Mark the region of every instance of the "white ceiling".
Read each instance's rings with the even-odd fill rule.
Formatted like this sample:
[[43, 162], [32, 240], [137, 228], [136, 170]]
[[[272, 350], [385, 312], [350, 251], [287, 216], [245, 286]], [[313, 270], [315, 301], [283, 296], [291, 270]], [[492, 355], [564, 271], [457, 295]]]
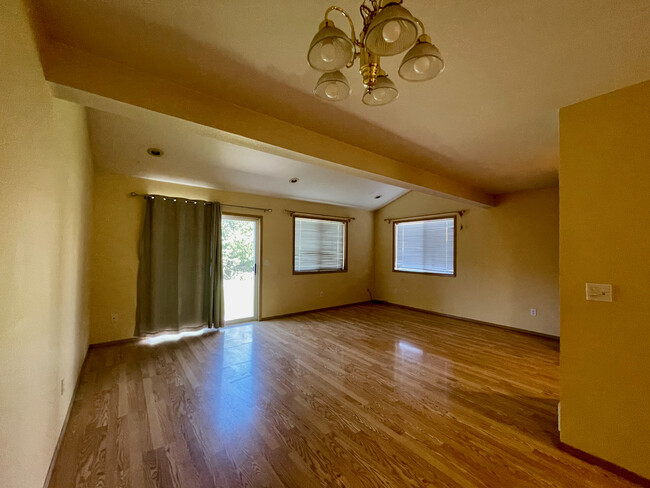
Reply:
[[[405, 0], [404, 5], [423, 21], [446, 61], [446, 70], [432, 82], [408, 84], [396, 76], [399, 57], [385, 59], [383, 66], [400, 88], [400, 99], [386, 107], [366, 107], [360, 103], [361, 83], [356, 67], [345, 72], [353, 88], [351, 98], [336, 105], [318, 100], [310, 93], [319, 75], [306, 64], [306, 50], [327, 6], [334, 2], [347, 9], [360, 27], [359, 0], [277, 0], [269, 3], [256, 0], [150, 0], [137, 2], [126, 0], [37, 0], [45, 27], [53, 39], [268, 114], [425, 169], [456, 178], [494, 193], [556, 184], [559, 160], [558, 139], [558, 108], [650, 78], [650, 0], [437, 0]], [[339, 27], [348, 30], [343, 18], [332, 16]]]
[[[117, 115], [93, 109], [88, 109], [88, 120], [95, 167], [101, 171], [205, 187], [341, 205], [371, 210], [380, 208], [408, 191], [404, 189], [310, 164], [225, 142], [209, 135], [197, 133], [166, 117], [159, 117], [146, 122], [133, 120]], [[163, 157], [152, 157], [146, 152], [149, 147], [161, 148], [164, 152]], [[299, 183], [291, 184], [289, 180], [295, 177], [299, 178]]]

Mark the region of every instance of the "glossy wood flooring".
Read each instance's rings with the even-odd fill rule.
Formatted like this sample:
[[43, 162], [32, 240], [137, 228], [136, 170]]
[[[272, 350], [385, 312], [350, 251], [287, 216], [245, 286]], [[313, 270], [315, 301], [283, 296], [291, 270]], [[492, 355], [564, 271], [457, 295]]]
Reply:
[[286, 487], [619, 487], [635, 485], [557, 449], [556, 412], [558, 397], [558, 342], [385, 305], [367, 304], [226, 328], [218, 332], [155, 345], [131, 344], [90, 350], [50, 485], [54, 487]]

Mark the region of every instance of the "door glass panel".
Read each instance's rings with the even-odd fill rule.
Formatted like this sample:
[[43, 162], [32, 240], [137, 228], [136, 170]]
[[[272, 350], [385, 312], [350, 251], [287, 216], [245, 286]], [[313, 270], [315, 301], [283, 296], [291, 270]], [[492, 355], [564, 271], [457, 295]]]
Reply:
[[229, 216], [222, 216], [222, 251], [224, 298], [224, 318], [226, 322], [238, 320], [251, 319], [255, 318], [256, 286], [255, 268], [256, 258], [256, 241], [257, 221]]

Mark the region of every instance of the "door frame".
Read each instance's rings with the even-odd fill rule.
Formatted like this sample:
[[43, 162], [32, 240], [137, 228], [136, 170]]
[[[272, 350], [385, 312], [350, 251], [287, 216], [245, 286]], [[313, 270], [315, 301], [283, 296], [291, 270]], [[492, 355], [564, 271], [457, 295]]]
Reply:
[[[254, 315], [251, 317], [224, 321], [225, 326], [233, 325], [256, 321], [260, 320], [262, 298], [261, 296], [262, 268], [261, 263], [263, 262], [262, 257], [262, 234], [263, 216], [229, 212], [222, 212], [222, 219], [232, 217], [233, 220], [247, 220], [256, 222], [255, 245], [255, 259], [254, 263], [255, 269], [255, 280], [254, 289], [255, 293], [254, 302]], [[226, 306], [224, 299], [224, 311]]]

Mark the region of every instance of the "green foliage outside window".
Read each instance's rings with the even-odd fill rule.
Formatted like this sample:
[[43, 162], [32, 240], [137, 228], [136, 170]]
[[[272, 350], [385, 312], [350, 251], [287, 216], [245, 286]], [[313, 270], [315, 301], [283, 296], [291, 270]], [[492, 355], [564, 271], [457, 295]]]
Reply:
[[222, 222], [222, 244], [223, 280], [240, 280], [248, 278], [253, 271], [254, 265], [254, 253], [255, 234], [254, 236], [255, 223], [251, 221], [237, 220], [230, 220], [224, 219]]

